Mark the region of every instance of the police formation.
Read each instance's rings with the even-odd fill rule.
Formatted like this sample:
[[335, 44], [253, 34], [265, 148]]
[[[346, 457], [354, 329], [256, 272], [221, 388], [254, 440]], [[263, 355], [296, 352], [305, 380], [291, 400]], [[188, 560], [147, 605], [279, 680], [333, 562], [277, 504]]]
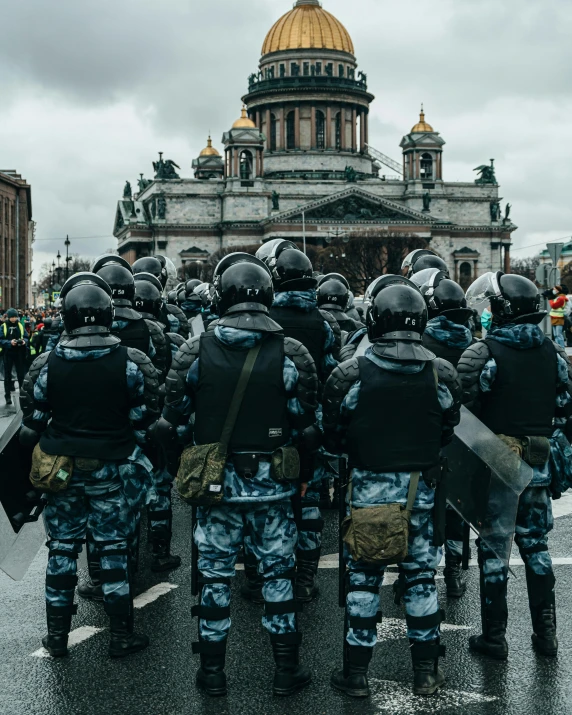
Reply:
[[[502, 558], [499, 537], [510, 546], [514, 534], [524, 562], [532, 622], [532, 646], [543, 656], [557, 654], [554, 578], [546, 538], [552, 526], [551, 498], [568, 488], [569, 467], [570, 366], [564, 351], [546, 339], [539, 325], [543, 317], [537, 288], [524, 277], [489, 273], [475, 281], [465, 296], [439, 257], [427, 250], [415, 251], [404, 260], [403, 275], [382, 275], [370, 285], [358, 312], [346, 280], [341, 274], [316, 275], [308, 258], [291, 242], [278, 239], [263, 245], [256, 256], [230, 253], [216, 267], [212, 285], [193, 281], [178, 284], [171, 261], [161, 256], [141, 258], [132, 266], [114, 254], [100, 257], [90, 272], [73, 275], [61, 290], [64, 332], [56, 346], [35, 360], [23, 385], [21, 441], [33, 451], [31, 480], [44, 494], [49, 553], [46, 581], [47, 634], [42, 643], [53, 657], [65, 656], [73, 617], [78, 555], [86, 542], [90, 579], [78, 588], [81, 597], [102, 601], [110, 620], [110, 656], [122, 657], [147, 647], [148, 637], [134, 631], [132, 587], [138, 552], [140, 514], [146, 508], [155, 571], [176, 569], [182, 560], [171, 552], [172, 519], [171, 489], [175, 476], [179, 495], [191, 505], [194, 544], [191, 556], [198, 636], [192, 651], [200, 656], [196, 685], [213, 697], [226, 694], [225, 654], [231, 625], [230, 584], [238, 557], [244, 558], [246, 579], [241, 595], [263, 605], [262, 625], [268, 632], [275, 663], [273, 694], [288, 696], [309, 685], [312, 673], [300, 660], [302, 603], [316, 597], [322, 533], [321, 493], [334, 481], [340, 512], [340, 605], [345, 609], [343, 654], [331, 677], [332, 687], [352, 697], [368, 697], [368, 670], [381, 620], [380, 591], [387, 565], [399, 565], [394, 599], [404, 604], [413, 668], [413, 693], [430, 696], [443, 685], [440, 605], [434, 580], [444, 546], [447, 595], [456, 599], [464, 595], [468, 537], [463, 515], [447, 505], [448, 483], [465, 479], [447, 468], [446, 451], [453, 448], [464, 404], [531, 475], [510, 529], [495, 537], [491, 530], [478, 540], [482, 634], [470, 639], [470, 649], [488, 657], [506, 659], [508, 557]], [[494, 321], [485, 339], [480, 339], [478, 313], [489, 307]]]

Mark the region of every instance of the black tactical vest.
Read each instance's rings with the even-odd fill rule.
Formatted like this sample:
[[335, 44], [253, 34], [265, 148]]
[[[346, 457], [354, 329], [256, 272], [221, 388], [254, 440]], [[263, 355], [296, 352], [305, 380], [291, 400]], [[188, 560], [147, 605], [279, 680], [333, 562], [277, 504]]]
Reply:
[[442, 426], [442, 412], [439, 402], [432, 363], [428, 362], [419, 374], [403, 374], [389, 372], [376, 365], [368, 358], [358, 357], [361, 384], [357, 409], [352, 413], [347, 439], [350, 465], [378, 473], [421, 471], [437, 464], [440, 457]]
[[51, 454], [108, 460], [120, 460], [129, 457], [135, 448], [135, 440], [129, 418], [130, 408], [126, 374], [127, 348], [119, 346], [103, 357], [91, 360], [71, 361], [58, 357], [53, 350], [48, 359], [48, 375], [47, 394], [52, 413], [52, 419], [40, 440], [41, 447], [46, 453]]
[[496, 434], [519, 437], [526, 436], [551, 436], [557, 390], [558, 373], [556, 351], [551, 341], [546, 338], [540, 347], [522, 350], [505, 345], [494, 339], [487, 339], [486, 344], [497, 365], [497, 371], [491, 392], [482, 394], [482, 408], [480, 417], [484, 424]]
[[346, 313], [337, 306], [330, 305], [326, 305], [322, 308], [331, 313], [338, 323], [341, 330], [350, 333], [356, 330], [358, 326], [357, 326], [355, 321], [348, 317]]
[[284, 330], [284, 335], [302, 343], [310, 353], [314, 360], [320, 381], [321, 383], [324, 377], [323, 372], [324, 345], [326, 336], [325, 332], [324, 319], [319, 310], [315, 308], [308, 312], [288, 306], [275, 306], [270, 309], [270, 317], [278, 323]]
[[[268, 334], [264, 339], [249, 381], [230, 443], [229, 452], [272, 452], [289, 441], [290, 434], [287, 409], [287, 398], [283, 380], [284, 344], [282, 335]], [[247, 350], [222, 344], [212, 331], [201, 334], [199, 353], [199, 378], [195, 398], [195, 444], [215, 443], [220, 440], [225, 420], [229, 411], [230, 403], [247, 355]]]
[[424, 346], [438, 357], [448, 361], [450, 363], [456, 368], [460, 359], [466, 348], [452, 347], [438, 341], [433, 337], [426, 333], [424, 333], [422, 338]]
[[112, 331], [112, 334], [116, 336], [120, 339], [123, 346], [139, 350], [147, 355], [149, 351], [150, 336], [149, 329], [144, 319], [141, 319], [128, 322], [127, 326], [121, 330]]

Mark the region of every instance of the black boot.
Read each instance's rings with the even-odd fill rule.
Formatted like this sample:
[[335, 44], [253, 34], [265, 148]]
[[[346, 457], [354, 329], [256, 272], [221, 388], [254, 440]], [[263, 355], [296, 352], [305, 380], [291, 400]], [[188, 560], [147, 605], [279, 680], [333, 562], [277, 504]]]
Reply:
[[301, 637], [297, 634], [288, 634], [284, 635], [272, 635], [271, 640], [276, 668], [273, 683], [273, 694], [277, 696], [291, 696], [311, 683], [311, 674], [308, 668], [299, 664], [299, 644]]
[[433, 694], [445, 683], [445, 677], [439, 666], [439, 656], [444, 654], [444, 648], [441, 647], [438, 640], [426, 642], [411, 642], [411, 651], [414, 675], [413, 692], [416, 695], [428, 696]]
[[303, 603], [311, 601], [318, 596], [319, 590], [315, 583], [321, 551], [319, 547], [311, 551], [306, 551], [298, 550], [296, 556], [296, 582], [295, 587], [297, 600]]
[[242, 597], [256, 604], [264, 604], [264, 599], [262, 593], [262, 588], [264, 581], [262, 576], [258, 572], [258, 564], [256, 559], [252, 554], [244, 553], [244, 564], [245, 582], [241, 587], [240, 592]]
[[478, 636], [471, 636], [469, 640], [469, 646], [472, 651], [500, 660], [506, 660], [508, 656], [508, 644], [506, 640], [506, 633], [508, 617], [507, 598], [507, 581], [495, 584], [485, 584], [481, 568], [481, 606], [482, 634]]
[[462, 558], [457, 556], [446, 554], [445, 559], [444, 577], [447, 590], [447, 596], [453, 598], [459, 598], [466, 592], [466, 581], [464, 572], [462, 568]]
[[91, 554], [88, 559], [88, 566], [89, 576], [87, 580], [78, 587], [78, 595], [84, 599], [99, 602], [103, 601], [103, 593], [101, 581], [101, 572], [100, 561], [93, 556]]
[[54, 607], [47, 604], [46, 607], [48, 634], [42, 639], [42, 644], [51, 656], [55, 658], [67, 656], [68, 652], [67, 646], [68, 642], [68, 638], [71, 628], [72, 616], [76, 613], [77, 609], [75, 605], [63, 607]]
[[320, 484], [320, 500], [319, 507], [323, 510], [327, 510], [332, 508], [330, 493], [330, 477], [322, 480]]
[[557, 656], [558, 651], [558, 641], [556, 633], [556, 616], [554, 587], [555, 583], [555, 578], [553, 574], [537, 575], [527, 567], [526, 574], [530, 609], [533, 628], [532, 641], [533, 647], [537, 653], [551, 657]]
[[171, 532], [163, 529], [151, 529], [151, 537], [153, 550], [151, 567], [151, 571], [156, 572], [163, 572], [177, 569], [181, 564], [181, 557], [170, 554]]
[[226, 675], [224, 671], [225, 665], [226, 646], [227, 640], [219, 642], [213, 642], [199, 641], [199, 643], [193, 644], [193, 652], [200, 653], [201, 666], [196, 675], [196, 686], [212, 697], [219, 697], [227, 694], [227, 686]]
[[7, 406], [11, 406], [12, 404], [11, 394], [6, 394], [5, 397], [5, 403]]
[[110, 657], [115, 658], [124, 657], [142, 650], [146, 648], [149, 644], [149, 638], [145, 635], [134, 633], [133, 614], [133, 607], [131, 602], [130, 610], [124, 613], [112, 612], [116, 609], [105, 607], [110, 617], [110, 637], [109, 653]]
[[369, 697], [370, 693], [367, 675], [369, 664], [371, 660], [373, 652], [373, 648], [358, 646], [350, 646], [346, 642], [344, 656], [344, 668], [333, 670], [330, 680], [331, 685], [336, 689], [352, 697], [359, 698]]

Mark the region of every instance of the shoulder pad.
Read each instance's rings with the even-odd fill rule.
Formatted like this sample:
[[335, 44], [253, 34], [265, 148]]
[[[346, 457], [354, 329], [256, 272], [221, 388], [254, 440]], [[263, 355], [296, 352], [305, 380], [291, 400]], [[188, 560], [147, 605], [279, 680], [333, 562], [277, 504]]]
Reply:
[[185, 343], [185, 341], [183, 337], [177, 333], [168, 332], [166, 334], [171, 343], [175, 345], [179, 348]]
[[444, 383], [447, 387], [453, 398], [456, 407], [459, 409], [461, 404], [462, 392], [461, 382], [457, 371], [453, 365], [447, 361], [441, 358], [436, 358], [433, 362], [439, 381]]
[[33, 361], [29, 369], [28, 374], [34, 384], [45, 364], [46, 365], [50, 355], [51, 351], [43, 353]]
[[462, 388], [462, 403], [472, 410], [475, 410], [479, 394], [479, 377], [485, 365], [490, 358], [490, 351], [485, 341], [478, 341], [468, 347], [462, 355], [457, 366], [457, 370]]
[[171, 367], [167, 375], [165, 383], [165, 389], [166, 393], [165, 400], [166, 404], [173, 404], [183, 399], [186, 391], [186, 380], [189, 369], [199, 355], [200, 341], [200, 336], [196, 336], [184, 341], [172, 360]]
[[323, 309], [319, 309], [322, 316], [329, 325], [333, 332], [335, 341], [332, 353], [334, 358], [339, 361], [340, 357], [340, 352], [342, 340], [342, 333], [339, 324], [331, 312]]
[[144, 396], [146, 405], [149, 410], [159, 412], [159, 375], [150, 358], [140, 351], [134, 348], [127, 348], [128, 357], [132, 362], [136, 364], [143, 374], [145, 386], [145, 392]]
[[340, 362], [344, 362], [353, 358], [357, 350], [359, 343], [353, 344], [346, 344], [340, 351], [339, 358]]
[[[326, 382], [323, 395], [323, 425], [326, 435], [334, 430], [339, 421], [341, 406], [352, 385], [359, 380], [360, 375], [359, 366], [359, 362], [357, 358], [352, 358], [340, 364], [332, 371]], [[331, 439], [335, 440], [332, 434]]]
[[181, 334], [185, 340], [189, 337], [189, 329], [188, 320], [183, 310], [177, 306], [173, 305], [169, 305], [168, 308], [170, 313], [176, 317], [179, 321], [180, 325], [179, 329]]
[[319, 383], [316, 366], [313, 358], [305, 346], [297, 340], [288, 337], [284, 339], [284, 352], [287, 357], [292, 360], [298, 371], [298, 385], [296, 391], [296, 395], [305, 411], [317, 409], [317, 398]]

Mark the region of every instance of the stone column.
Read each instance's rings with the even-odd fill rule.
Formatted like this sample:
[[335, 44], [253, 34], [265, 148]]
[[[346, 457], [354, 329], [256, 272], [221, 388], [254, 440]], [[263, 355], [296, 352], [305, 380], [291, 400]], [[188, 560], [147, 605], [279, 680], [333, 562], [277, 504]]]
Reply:
[[333, 148], [332, 137], [332, 111], [330, 106], [328, 106], [326, 112], [326, 132], [325, 141], [326, 149], [330, 149]]
[[361, 110], [360, 113], [360, 151], [363, 155], [365, 152], [365, 143], [366, 145], [365, 136], [365, 111]]
[[298, 104], [295, 108], [295, 149], [301, 149], [300, 128], [300, 108]]
[[255, 124], [259, 131], [261, 131], [261, 115], [260, 111], [257, 110], [255, 116]]
[[341, 135], [340, 138], [341, 150], [345, 151], [347, 147], [346, 136], [346, 112], [345, 107], [343, 104], [340, 108], [340, 131]]
[[233, 148], [234, 158], [233, 176], [238, 177], [240, 176], [239, 169], [239, 153], [237, 147]]
[[365, 141], [368, 146], [369, 144], [369, 111], [365, 109], [364, 113], [365, 121]]
[[504, 273], [509, 274], [507, 273], [511, 273], [510, 256], [510, 246], [509, 244], [505, 244], [504, 249]]
[[283, 105], [280, 110], [280, 134], [279, 149], [283, 151], [286, 149], [286, 145], [285, 136], [286, 138], [285, 129], [285, 109]]
[[259, 151], [258, 153], [260, 161], [259, 164], [259, 175], [261, 178], [264, 174], [264, 153], [263, 151]]
[[266, 143], [266, 147], [269, 151], [271, 148], [271, 114], [270, 109], [266, 109], [266, 134], [267, 138]]
[[355, 152], [357, 151], [357, 111], [356, 107], [353, 107], [352, 112], [352, 151]]
[[415, 153], [415, 173], [414, 178], [419, 180], [420, 176], [420, 157], [419, 153]]
[[316, 121], [316, 107], [312, 104], [311, 111], [311, 138], [310, 147], [312, 150], [317, 148], [317, 144]]

